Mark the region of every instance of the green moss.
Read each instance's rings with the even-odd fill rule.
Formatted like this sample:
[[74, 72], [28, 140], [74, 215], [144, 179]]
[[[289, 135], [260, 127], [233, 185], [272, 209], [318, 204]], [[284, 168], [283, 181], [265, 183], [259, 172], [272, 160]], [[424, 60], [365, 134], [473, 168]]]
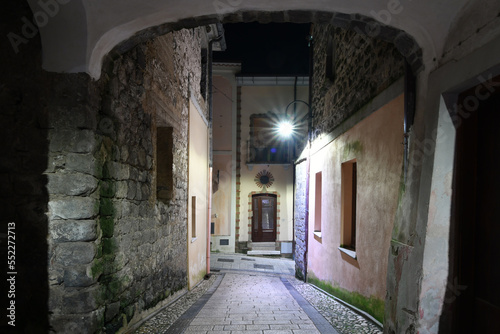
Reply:
[[94, 279], [100, 276], [103, 272], [103, 260], [101, 259], [95, 259], [91, 267], [91, 274]]
[[110, 217], [100, 218], [100, 225], [102, 232], [102, 236], [106, 238], [109, 238], [113, 236], [114, 230], [114, 219]]
[[100, 200], [100, 204], [99, 211], [101, 216], [113, 216], [114, 214], [114, 208], [112, 200], [108, 198], [101, 198]]
[[115, 278], [109, 282], [107, 286], [108, 290], [109, 296], [113, 298], [114, 297], [119, 295], [123, 290], [123, 285], [124, 285], [121, 279], [117, 279]]
[[367, 297], [360, 294], [356, 292], [352, 292], [337, 286], [333, 286], [329, 283], [321, 280], [317, 278], [312, 273], [308, 273], [308, 282], [314, 285], [336, 297], [366, 312], [382, 323], [383, 323], [385, 307], [385, 302], [379, 298], [373, 297]]
[[106, 181], [102, 181], [100, 184], [100, 195], [103, 197], [110, 198], [114, 197], [114, 196], [116, 192], [116, 186], [115, 182], [110, 179]]
[[117, 248], [116, 242], [114, 238], [102, 238], [102, 252], [103, 256], [111, 254], [114, 254]]
[[303, 281], [304, 279], [304, 275], [301, 269], [297, 267], [296, 268], [295, 273], [295, 277], [298, 279]]
[[404, 170], [402, 169], [400, 177], [400, 182], [398, 194], [398, 202], [396, 212], [396, 216], [394, 220], [394, 224], [392, 234], [393, 238], [399, 236], [399, 227], [400, 227], [398, 223], [399, 222], [397, 218], [398, 212], [402, 210], [402, 201], [406, 190], [406, 186], [404, 178]]
[[360, 141], [355, 141], [351, 143], [347, 143], [344, 147], [343, 155], [343, 159], [345, 160], [354, 155], [354, 156], [362, 152], [363, 151], [363, 147]]

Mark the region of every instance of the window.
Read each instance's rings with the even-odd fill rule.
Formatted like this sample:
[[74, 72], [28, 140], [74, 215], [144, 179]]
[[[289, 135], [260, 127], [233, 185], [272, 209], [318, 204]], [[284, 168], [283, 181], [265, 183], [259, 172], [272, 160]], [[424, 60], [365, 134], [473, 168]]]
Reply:
[[289, 163], [288, 141], [282, 140], [276, 135], [276, 122], [271, 119], [268, 115], [262, 114], [257, 115], [252, 115], [250, 119], [250, 139], [248, 143], [248, 162], [257, 163]]
[[314, 225], [314, 232], [315, 236], [317, 236], [321, 238], [322, 224], [322, 215], [321, 210], [322, 212], [322, 173], [318, 172], [315, 176], [315, 213], [314, 218], [315, 216]]
[[169, 201], [173, 196], [173, 176], [172, 172], [173, 160], [173, 127], [159, 127], [157, 130], [157, 143], [156, 147], [157, 163], [157, 199], [163, 201]]
[[348, 250], [347, 254], [355, 258], [356, 242], [356, 208], [357, 186], [357, 166], [356, 159], [348, 162], [343, 163], [341, 169], [341, 223], [341, 250]]
[[192, 220], [191, 218], [192, 235], [192, 239], [196, 238], [196, 196], [192, 196], [192, 204], [191, 202], [192, 208], [191, 212]]
[[208, 85], [208, 50], [204, 48], [204, 49], [201, 50], [201, 68], [200, 89], [200, 93], [203, 98], [206, 102], [207, 99]]

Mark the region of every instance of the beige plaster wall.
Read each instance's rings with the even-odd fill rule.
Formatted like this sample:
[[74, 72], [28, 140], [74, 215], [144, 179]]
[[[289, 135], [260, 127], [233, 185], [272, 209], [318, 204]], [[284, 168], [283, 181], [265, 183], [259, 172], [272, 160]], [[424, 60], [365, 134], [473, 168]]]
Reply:
[[[293, 241], [293, 166], [271, 165], [264, 164], [251, 166], [246, 165], [247, 157], [247, 143], [250, 137], [250, 115], [255, 114], [264, 114], [271, 111], [278, 115], [283, 115], [288, 104], [294, 100], [294, 86], [243, 86], [241, 90], [241, 153], [240, 190], [240, 236], [239, 241], [249, 241], [249, 229], [247, 225], [251, 224], [252, 208], [250, 199], [252, 193], [262, 193], [263, 191], [254, 180], [259, 171], [266, 170], [272, 174], [274, 178], [273, 185], [267, 188], [265, 192], [275, 193], [279, 196], [277, 200], [278, 206], [277, 216], [280, 218], [277, 222], [277, 241]], [[308, 86], [297, 86], [297, 99], [308, 101]], [[297, 113], [301, 115], [308, 111], [305, 105], [297, 103]], [[289, 114], [293, 112], [293, 104], [288, 110]]]
[[[400, 95], [311, 156], [310, 191], [309, 208], [315, 208], [315, 174], [322, 171], [322, 229], [321, 238], [314, 236], [314, 210], [310, 210], [309, 223], [309, 252], [308, 256], [309, 272], [321, 280], [327, 281], [334, 285], [350, 291], [354, 291], [368, 297], [373, 296], [381, 299], [385, 299], [388, 253], [397, 204], [403, 154], [403, 126], [404, 96]], [[356, 222], [357, 226], [356, 249], [356, 260], [341, 252], [338, 248], [341, 244], [341, 163], [352, 160], [357, 160], [357, 199]]]
[[231, 85], [231, 81], [224, 77], [215, 75], [213, 79], [213, 151], [232, 151], [232, 127], [233, 117], [232, 113], [233, 99], [233, 86]]
[[[188, 217], [187, 221], [188, 225], [188, 286], [190, 290], [193, 287], [200, 281], [201, 281], [206, 273], [206, 260], [208, 217], [208, 175], [209, 171], [208, 160], [208, 128], [197, 107], [191, 100], [189, 112], [189, 157], [188, 162], [189, 166], [188, 197]], [[192, 196], [196, 196], [196, 210], [195, 215], [193, 215]], [[194, 216], [196, 221], [196, 236], [193, 236], [192, 225]]]
[[232, 164], [232, 155], [214, 155], [213, 164], [213, 178], [217, 179], [217, 172], [219, 175], [219, 179], [218, 190], [213, 194], [212, 201], [212, 216], [211, 221], [215, 223], [214, 235], [219, 236], [229, 236], [231, 233], [231, 192], [232, 180], [231, 169], [226, 168]]

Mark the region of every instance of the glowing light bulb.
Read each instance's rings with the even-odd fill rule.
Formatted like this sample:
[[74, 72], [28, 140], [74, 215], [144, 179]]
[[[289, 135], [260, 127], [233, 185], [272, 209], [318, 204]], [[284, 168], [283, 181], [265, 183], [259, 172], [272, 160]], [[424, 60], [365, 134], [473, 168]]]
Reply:
[[281, 136], [288, 137], [293, 133], [293, 125], [288, 121], [284, 121], [279, 124], [278, 130]]

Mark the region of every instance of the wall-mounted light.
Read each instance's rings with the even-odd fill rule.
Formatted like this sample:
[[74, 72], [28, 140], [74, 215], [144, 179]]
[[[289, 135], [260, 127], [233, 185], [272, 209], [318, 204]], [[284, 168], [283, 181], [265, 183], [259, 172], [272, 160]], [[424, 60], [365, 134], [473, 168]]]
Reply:
[[287, 138], [291, 136], [294, 131], [294, 126], [290, 121], [286, 120], [282, 121], [278, 124], [278, 132], [280, 135], [281, 136]]
[[284, 118], [280, 121], [278, 122], [277, 127], [277, 131], [280, 136], [284, 138], [288, 138], [288, 137], [292, 136], [295, 130], [296, 126], [295, 122], [297, 121], [295, 118], [295, 114], [293, 122], [289, 120], [288, 113], [288, 109], [292, 104], [299, 103], [304, 103], [307, 107], [309, 110], [309, 104], [302, 100], [294, 100], [288, 104], [285, 110], [285, 114]]

